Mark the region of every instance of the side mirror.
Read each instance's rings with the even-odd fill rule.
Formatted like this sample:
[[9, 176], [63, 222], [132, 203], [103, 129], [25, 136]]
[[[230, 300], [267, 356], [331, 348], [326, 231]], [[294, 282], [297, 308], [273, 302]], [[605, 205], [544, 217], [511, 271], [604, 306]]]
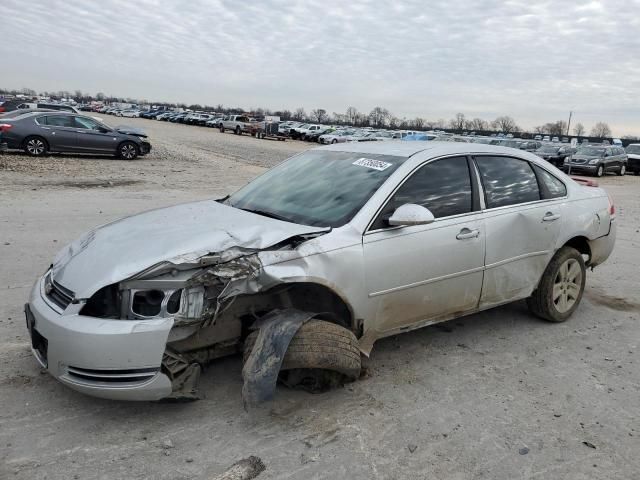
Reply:
[[389, 219], [388, 222], [390, 226], [403, 226], [424, 225], [429, 224], [435, 221], [435, 217], [430, 210], [422, 206], [415, 204], [404, 204], [397, 208], [393, 214]]

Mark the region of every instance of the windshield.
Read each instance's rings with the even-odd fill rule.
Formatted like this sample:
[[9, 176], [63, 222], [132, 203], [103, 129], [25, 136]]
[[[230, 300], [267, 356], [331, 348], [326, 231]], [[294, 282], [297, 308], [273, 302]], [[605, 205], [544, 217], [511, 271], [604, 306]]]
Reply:
[[386, 155], [315, 150], [305, 152], [284, 162], [270, 170], [232, 195], [226, 202], [233, 207], [261, 213], [288, 221], [305, 225], [339, 227], [350, 221], [387, 178], [404, 162], [407, 158]]
[[543, 153], [555, 153], [558, 151], [559, 147], [548, 145], [546, 145], [541, 147], [536, 151]]
[[576, 154], [578, 155], [595, 156], [599, 157], [603, 156], [604, 152], [604, 149], [599, 148], [595, 147], [579, 147], [577, 150]]
[[636, 154], [640, 154], [640, 145], [630, 145], [626, 147], [626, 151], [627, 153]]

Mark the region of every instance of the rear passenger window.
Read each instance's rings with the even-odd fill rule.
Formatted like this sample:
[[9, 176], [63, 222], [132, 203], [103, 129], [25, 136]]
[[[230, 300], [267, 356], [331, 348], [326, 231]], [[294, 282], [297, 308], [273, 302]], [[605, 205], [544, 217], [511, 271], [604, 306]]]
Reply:
[[74, 127], [73, 117], [64, 115], [66, 116], [59, 115], [61, 116], [52, 115], [54, 116], [46, 116], [46, 124], [50, 126], [69, 127]]
[[536, 177], [531, 167], [527, 161], [509, 157], [493, 157], [483, 156], [476, 159], [485, 192], [486, 208], [493, 208], [530, 202], [540, 200], [541, 198]]
[[564, 183], [541, 167], [534, 165], [534, 169], [540, 182], [541, 192], [544, 199], [565, 197], [567, 193]]

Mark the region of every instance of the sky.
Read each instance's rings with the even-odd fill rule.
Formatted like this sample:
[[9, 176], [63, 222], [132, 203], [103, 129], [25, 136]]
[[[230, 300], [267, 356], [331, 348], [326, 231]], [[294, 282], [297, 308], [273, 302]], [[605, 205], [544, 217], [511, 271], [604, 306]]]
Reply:
[[478, 117], [491, 121], [500, 115], [510, 115], [525, 129], [551, 121], [566, 120], [573, 110], [572, 126], [579, 121], [589, 130], [597, 121], [607, 121], [616, 136], [640, 133], [640, 0], [472, 0], [387, 1], [303, 0], [135, 0], [2, 0], [0, 7], [0, 87], [21, 89], [81, 91], [150, 100], [278, 110], [301, 107], [343, 113], [349, 105], [365, 112], [382, 105], [400, 118], [451, 119], [459, 111], [469, 118]]

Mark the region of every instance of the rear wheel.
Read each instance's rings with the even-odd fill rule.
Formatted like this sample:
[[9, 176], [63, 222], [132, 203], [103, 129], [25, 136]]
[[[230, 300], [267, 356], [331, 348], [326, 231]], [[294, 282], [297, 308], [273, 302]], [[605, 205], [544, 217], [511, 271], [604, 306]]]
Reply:
[[551, 260], [544, 273], [537, 288], [527, 300], [527, 305], [532, 312], [543, 319], [554, 322], [562, 322], [568, 319], [579, 305], [583, 294], [586, 281], [586, 269], [583, 257], [578, 251], [571, 247], [562, 247]]
[[133, 160], [137, 157], [139, 153], [138, 148], [136, 144], [132, 142], [123, 142], [118, 148], [118, 155], [121, 159], [128, 160]]
[[[326, 321], [313, 319], [302, 325], [291, 341], [285, 354], [281, 368], [279, 378], [286, 385], [293, 388], [300, 388], [315, 393], [324, 391], [348, 381], [353, 381], [359, 377], [361, 368], [361, 358], [357, 340], [354, 334], [345, 328]], [[258, 331], [254, 331], [245, 339], [244, 356], [245, 363], [251, 353], [258, 336]]]
[[23, 148], [26, 153], [31, 156], [42, 156], [48, 152], [48, 146], [45, 140], [41, 137], [36, 136], [32, 136], [25, 139], [23, 143]]

